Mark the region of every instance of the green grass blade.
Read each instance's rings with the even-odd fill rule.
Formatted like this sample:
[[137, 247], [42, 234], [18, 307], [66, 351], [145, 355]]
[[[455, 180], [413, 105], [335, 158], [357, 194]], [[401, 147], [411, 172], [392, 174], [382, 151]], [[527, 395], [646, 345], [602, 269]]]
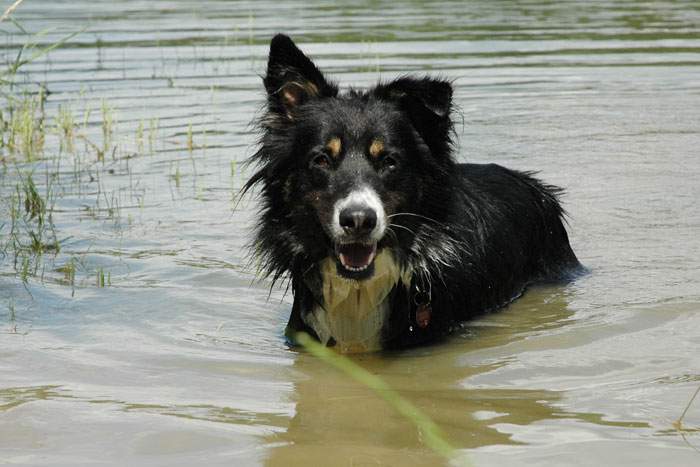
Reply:
[[[366, 370], [351, 360], [322, 345], [304, 332], [296, 334], [295, 341], [304, 347], [310, 353], [324, 362], [334, 367], [353, 379], [372, 390], [380, 396], [399, 413], [415, 425], [422, 435], [425, 445], [438, 454], [450, 461], [455, 461], [457, 452], [453, 446], [449, 443], [441, 429], [425, 414], [418, 408], [399, 394], [380, 378]], [[461, 465], [468, 465], [465, 460], [460, 459]]]

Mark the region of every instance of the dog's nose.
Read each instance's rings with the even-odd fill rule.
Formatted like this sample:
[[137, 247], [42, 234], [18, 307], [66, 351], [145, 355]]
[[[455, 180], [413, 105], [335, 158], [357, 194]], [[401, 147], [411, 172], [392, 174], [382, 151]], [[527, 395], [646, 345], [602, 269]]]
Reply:
[[348, 233], [357, 234], [365, 234], [371, 232], [375, 227], [377, 223], [377, 214], [373, 209], [363, 206], [348, 206], [340, 211], [339, 216], [339, 222], [341, 227]]

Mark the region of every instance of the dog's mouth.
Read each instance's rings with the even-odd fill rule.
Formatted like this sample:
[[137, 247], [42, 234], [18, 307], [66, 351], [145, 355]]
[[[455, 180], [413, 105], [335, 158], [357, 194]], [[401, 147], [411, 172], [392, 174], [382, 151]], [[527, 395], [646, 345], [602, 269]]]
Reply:
[[335, 250], [340, 266], [346, 272], [355, 275], [371, 272], [369, 267], [372, 265], [377, 253], [377, 242], [371, 242], [367, 243], [359, 242], [353, 242], [351, 243], [341, 243], [336, 245]]

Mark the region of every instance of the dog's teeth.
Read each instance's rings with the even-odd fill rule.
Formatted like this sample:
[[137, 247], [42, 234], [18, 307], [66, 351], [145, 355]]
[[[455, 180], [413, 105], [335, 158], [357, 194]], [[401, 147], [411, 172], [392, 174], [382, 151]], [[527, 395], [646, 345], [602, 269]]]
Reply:
[[338, 258], [344, 269], [350, 272], [362, 272], [369, 269], [376, 255], [376, 243], [360, 243], [360, 245], [372, 247], [372, 250], [366, 259], [368, 263], [361, 265], [353, 265], [358, 263], [358, 259], [351, 256], [346, 256], [346, 253], [343, 253], [341, 248], [349, 247], [350, 249], [349, 254], [358, 253], [356, 249], [353, 250], [353, 245], [358, 245], [354, 242], [350, 243], [341, 243], [339, 248], [341, 249], [338, 253]]

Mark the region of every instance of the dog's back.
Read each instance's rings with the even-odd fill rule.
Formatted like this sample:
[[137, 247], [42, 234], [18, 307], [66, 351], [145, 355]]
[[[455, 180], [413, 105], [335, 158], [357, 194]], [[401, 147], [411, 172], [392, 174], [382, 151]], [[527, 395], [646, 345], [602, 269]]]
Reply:
[[[573, 278], [583, 270], [571, 248], [563, 221], [564, 214], [558, 199], [561, 189], [541, 183], [530, 174], [514, 171], [495, 164], [459, 164], [455, 177], [461, 181], [452, 201], [444, 208], [449, 211], [443, 226], [450, 234], [463, 240], [465, 247], [458, 250], [461, 258], [443, 266], [440, 280], [431, 281], [432, 329], [420, 330], [396, 335], [388, 347], [404, 347], [417, 340], [431, 339], [448, 331], [455, 322], [464, 321], [482, 313], [500, 308], [520, 296], [528, 285], [537, 282], [558, 282]], [[401, 327], [410, 327], [411, 316], [407, 315], [408, 322]]]

